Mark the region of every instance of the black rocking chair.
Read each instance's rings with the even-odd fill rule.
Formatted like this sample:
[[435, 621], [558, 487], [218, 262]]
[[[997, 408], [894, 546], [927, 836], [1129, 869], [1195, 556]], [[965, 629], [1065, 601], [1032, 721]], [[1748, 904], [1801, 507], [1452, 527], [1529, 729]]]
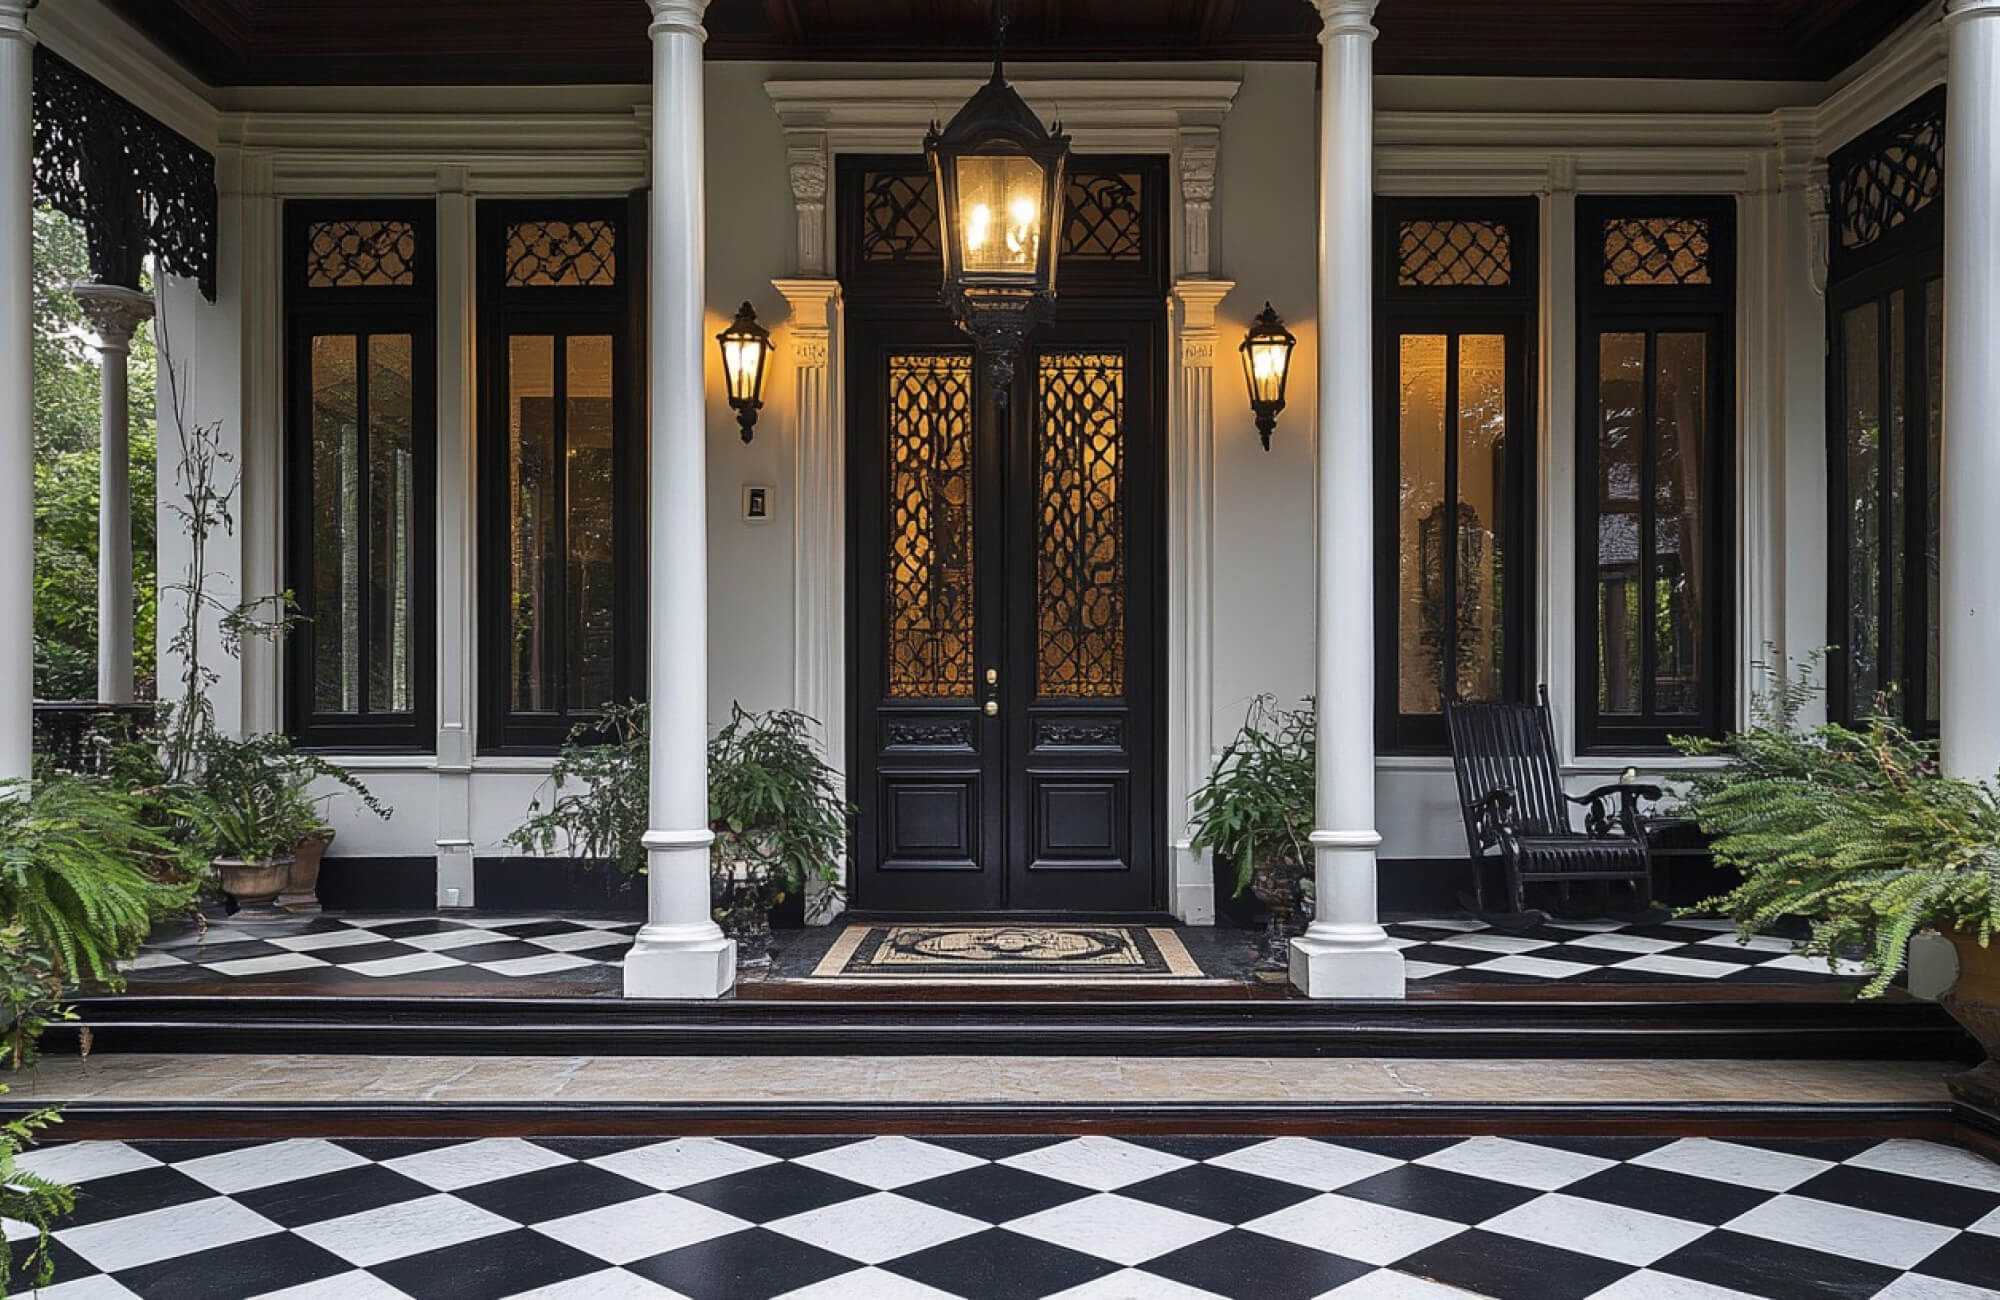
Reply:
[[[1502, 854], [1513, 912], [1526, 915], [1525, 884], [1558, 882], [1566, 905], [1571, 884], [1584, 881], [1630, 881], [1635, 887], [1641, 912], [1652, 905], [1652, 874], [1649, 846], [1638, 808], [1641, 800], [1658, 801], [1663, 795], [1658, 786], [1619, 781], [1579, 796], [1568, 794], [1562, 784], [1547, 691], [1542, 686], [1537, 705], [1457, 702], [1447, 704], [1447, 721], [1464, 822], [1474, 871], [1478, 911], [1487, 912], [1483, 861], [1496, 845]], [[1588, 807], [1583, 834], [1574, 829], [1571, 805]]]

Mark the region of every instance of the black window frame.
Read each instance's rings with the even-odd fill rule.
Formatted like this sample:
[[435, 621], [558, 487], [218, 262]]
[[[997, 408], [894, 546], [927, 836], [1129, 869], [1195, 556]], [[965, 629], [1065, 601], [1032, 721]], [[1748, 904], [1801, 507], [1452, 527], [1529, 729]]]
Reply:
[[[1672, 736], [1722, 737], [1732, 722], [1734, 702], [1736, 516], [1738, 210], [1734, 196], [1685, 195], [1579, 196], [1576, 204], [1577, 304], [1576, 628], [1577, 743], [1580, 754], [1672, 752]], [[1640, 680], [1641, 713], [1635, 716], [1599, 712], [1600, 660], [1597, 609], [1600, 336], [1611, 332], [1646, 334], [1646, 445], [1653, 439], [1654, 351], [1658, 334], [1698, 332], [1709, 335], [1707, 437], [1704, 453], [1704, 611], [1696, 659], [1701, 682], [1700, 707], [1694, 714], [1660, 714], [1650, 612], [1640, 637], [1643, 659]], [[1687, 216], [1709, 222], [1709, 285], [1606, 285], [1603, 232], [1612, 220]], [[1655, 454], [1642, 457], [1640, 539], [1653, 532]], [[1639, 547], [1642, 575], [1651, 574], [1652, 547]]]
[[1904, 671], [1894, 679], [1881, 664], [1879, 687], [1896, 686], [1891, 715], [1916, 735], [1935, 739], [1940, 723], [1929, 716], [1929, 632], [1940, 611], [1931, 607], [1925, 566], [1929, 558], [1928, 511], [1910, 508], [1929, 494], [1928, 417], [1934, 379], [1928, 369], [1927, 287], [1944, 279], [1944, 193], [1866, 245], [1849, 249], [1840, 235], [1841, 187], [1855, 166], [1874, 156], [1912, 125], [1932, 117], [1944, 122], [1946, 89], [1939, 86], [1834, 152], [1829, 161], [1832, 213], [1828, 255], [1826, 380], [1828, 519], [1828, 626], [1826, 680], [1829, 717], [1856, 726], [1872, 711], [1873, 700], [1857, 699], [1848, 642], [1853, 519], [1846, 460], [1846, 355], [1842, 330], [1848, 312], [1874, 303], [1878, 311], [1878, 401], [1886, 406], [1894, 382], [1888, 346], [1891, 298], [1904, 293], [1904, 437], [1884, 466], [1878, 506], [1886, 530], [1897, 456], [1903, 469], [1902, 609], [1895, 606], [1886, 562], [1880, 570], [1878, 616], [1886, 636], [1895, 634]]
[[[646, 694], [647, 570], [647, 419], [645, 191], [622, 197], [481, 200], [476, 211], [475, 283], [478, 296], [477, 365], [478, 635], [479, 754], [544, 754], [556, 752], [574, 728], [598, 718], [600, 704], [565, 701], [554, 711], [518, 711], [512, 708], [510, 687], [511, 583], [506, 341], [511, 334], [549, 334], [559, 341], [573, 335], [609, 335], [613, 338], [614, 602], [619, 621], [613, 635], [612, 693], [616, 701], [643, 700]], [[616, 273], [614, 286], [507, 286], [506, 239], [509, 225], [525, 221], [609, 221], [615, 224]], [[564, 679], [564, 638], [557, 635], [553, 677], [559, 693]]]
[[[285, 440], [286, 582], [303, 617], [286, 638], [284, 706], [288, 734], [303, 748], [345, 752], [434, 753], [437, 680], [436, 646], [437, 350], [436, 206], [433, 201], [400, 199], [288, 200], [284, 206], [282, 238], [287, 432]], [[414, 520], [410, 662], [412, 708], [405, 713], [368, 712], [367, 655], [362, 656], [361, 712], [318, 710], [314, 697], [313, 529], [311, 340], [316, 336], [355, 334], [359, 357], [365, 356], [366, 337], [402, 333], [411, 336], [413, 487], [420, 508]], [[353, 220], [410, 221], [417, 238], [411, 285], [314, 287], [308, 284], [308, 237], [314, 223]], [[364, 398], [359, 458], [366, 463], [368, 432]], [[360, 602], [365, 645], [371, 601]], [[365, 521], [360, 531], [365, 555], [372, 529]], [[372, 513], [372, 502], [363, 494], [363, 511]]]
[[[1527, 702], [1534, 680], [1537, 505], [1536, 429], [1540, 285], [1540, 205], [1534, 198], [1377, 198], [1376, 203], [1376, 611], [1376, 725], [1378, 750], [1385, 753], [1438, 754], [1450, 751], [1444, 714], [1404, 714], [1400, 707], [1400, 350], [1395, 340], [1409, 333], [1448, 335], [1453, 356], [1461, 334], [1501, 334], [1507, 341], [1509, 361], [1507, 474], [1499, 490], [1509, 509], [1503, 537], [1507, 576], [1500, 615], [1505, 657], [1500, 678], [1503, 701]], [[1412, 219], [1504, 222], [1510, 233], [1510, 282], [1501, 286], [1407, 286], [1399, 284], [1401, 224]], [[1447, 548], [1446, 605], [1456, 609], [1456, 548]], [[1458, 456], [1455, 437], [1446, 437], [1447, 475], [1455, 475]], [[1447, 408], [1456, 408], [1457, 367], [1449, 367]], [[1455, 656], [1446, 655], [1446, 673], [1455, 673]]]

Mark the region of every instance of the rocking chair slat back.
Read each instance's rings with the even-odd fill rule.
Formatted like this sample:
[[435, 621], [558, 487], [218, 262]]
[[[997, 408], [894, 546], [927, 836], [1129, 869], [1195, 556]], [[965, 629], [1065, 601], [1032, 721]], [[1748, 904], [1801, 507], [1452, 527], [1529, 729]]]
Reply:
[[1544, 686], [1537, 704], [1454, 702], [1446, 712], [1462, 811], [1466, 820], [1468, 837], [1475, 855], [1480, 851], [1473, 807], [1491, 791], [1506, 788], [1514, 794], [1516, 826], [1527, 835], [1557, 835], [1574, 833], [1562, 785], [1548, 697]]

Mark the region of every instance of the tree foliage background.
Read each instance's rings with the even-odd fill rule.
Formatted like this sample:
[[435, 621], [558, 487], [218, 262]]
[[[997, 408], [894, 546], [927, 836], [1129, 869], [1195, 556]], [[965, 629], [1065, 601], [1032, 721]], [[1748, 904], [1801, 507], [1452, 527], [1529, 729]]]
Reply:
[[[83, 230], [63, 215], [40, 208], [35, 215], [34, 345], [36, 479], [35, 660], [37, 696], [46, 699], [91, 699], [96, 695], [98, 474], [99, 470], [99, 364], [90, 325], [66, 286], [91, 278]], [[152, 331], [142, 327], [133, 340], [129, 367], [134, 561], [135, 670], [142, 699], [154, 696], [156, 603], [156, 462], [155, 399], [157, 371]]]

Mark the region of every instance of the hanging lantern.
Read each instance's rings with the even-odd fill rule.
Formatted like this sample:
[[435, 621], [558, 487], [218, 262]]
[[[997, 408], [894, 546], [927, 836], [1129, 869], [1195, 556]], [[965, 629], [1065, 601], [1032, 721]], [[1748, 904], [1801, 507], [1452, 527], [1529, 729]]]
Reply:
[[992, 77], [941, 130], [934, 122], [924, 144], [941, 206], [945, 301], [959, 324], [974, 339], [999, 402], [1004, 405], [1017, 356], [1028, 333], [1051, 314], [1055, 293], [1055, 265], [1060, 233], [1069, 142], [1058, 126], [1051, 133], [1003, 77], [1000, 52], [1009, 18], [1002, 0], [996, 14], [996, 52]]
[[1240, 348], [1250, 400], [1263, 448], [1268, 451], [1277, 415], [1283, 410], [1291, 356], [1296, 340], [1268, 301], [1263, 312], [1257, 317]]
[[769, 334], [757, 321], [751, 303], [744, 301], [728, 328], [716, 336], [722, 352], [729, 404], [737, 413], [742, 439], [746, 444], [752, 440], [754, 425], [762, 405], [761, 392], [772, 347]]

